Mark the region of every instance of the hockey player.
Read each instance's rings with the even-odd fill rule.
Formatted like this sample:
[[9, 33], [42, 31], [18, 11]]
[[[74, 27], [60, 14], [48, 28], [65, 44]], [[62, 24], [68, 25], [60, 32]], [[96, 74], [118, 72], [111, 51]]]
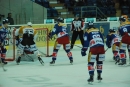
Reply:
[[9, 22], [8, 19], [5, 19], [2, 21], [2, 25], [0, 25], [0, 57], [3, 64], [7, 64], [7, 62], [5, 62], [6, 52], [7, 51], [5, 47], [4, 48], [5, 44], [5, 40], [8, 32], [8, 26]]
[[56, 59], [58, 51], [60, 48], [62, 44], [65, 51], [66, 51], [67, 55], [69, 58], [71, 65], [73, 63], [73, 59], [72, 54], [70, 51], [70, 42], [68, 33], [66, 31], [66, 26], [64, 23], [63, 25], [64, 19], [60, 17], [58, 17], [57, 21], [57, 25], [56, 23], [53, 29], [51, 33], [50, 31], [49, 38], [53, 38], [51, 37], [56, 34], [57, 36], [57, 37], [54, 47], [52, 57], [52, 62], [51, 60], [50, 64], [55, 64]]
[[[119, 50], [120, 54], [120, 63], [117, 65], [125, 65], [126, 63], [126, 54], [125, 56], [127, 46], [129, 46], [128, 49], [129, 54], [130, 52], [130, 22], [128, 20], [128, 16], [126, 15], [122, 15], [119, 19], [120, 22], [119, 33], [122, 38], [120, 46], [120, 52]], [[130, 57], [129, 56], [129, 58], [130, 58]]]
[[94, 70], [94, 64], [96, 60], [97, 75], [97, 80], [102, 80], [101, 74], [102, 72], [103, 61], [105, 60], [105, 55], [104, 44], [104, 40], [102, 35], [100, 31], [98, 30], [100, 29], [95, 28], [93, 22], [89, 22], [88, 25], [89, 28], [87, 29], [84, 35], [84, 45], [82, 49], [81, 50], [81, 55], [84, 56], [86, 55], [86, 52], [89, 47], [90, 47], [88, 58], [88, 69], [90, 77], [88, 80], [88, 82], [93, 82], [95, 68]]
[[119, 62], [119, 58], [120, 60], [119, 55], [119, 47], [121, 40], [121, 39], [117, 33], [116, 35], [116, 30], [114, 29], [109, 29], [109, 34], [107, 36], [106, 44], [108, 48], [111, 48], [112, 46], [113, 56], [114, 54], [113, 59], [117, 62], [115, 63]]
[[39, 60], [41, 64], [45, 64], [44, 63], [40, 57], [40, 54], [36, 46], [35, 42], [36, 36], [36, 32], [34, 28], [33, 29], [32, 24], [33, 23], [29, 22], [28, 21], [27, 26], [23, 26], [18, 29], [15, 31], [16, 43], [18, 49], [17, 52], [18, 59], [17, 57], [16, 63], [19, 64], [21, 59], [21, 57], [25, 50], [28, 49], [30, 50], [30, 52], [37, 55], [38, 59]]

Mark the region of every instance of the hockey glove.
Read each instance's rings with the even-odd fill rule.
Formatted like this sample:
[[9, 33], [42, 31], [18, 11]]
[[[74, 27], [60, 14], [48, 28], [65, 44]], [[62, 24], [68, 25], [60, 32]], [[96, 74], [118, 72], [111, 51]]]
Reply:
[[16, 40], [16, 46], [18, 46], [20, 42], [19, 40]]
[[52, 39], [51, 31], [48, 35], [48, 38], [51, 39]]
[[109, 46], [108, 44], [108, 48], [111, 48], [110, 44]]
[[82, 56], [86, 56], [86, 53], [87, 49], [83, 48], [81, 50], [81, 54]]

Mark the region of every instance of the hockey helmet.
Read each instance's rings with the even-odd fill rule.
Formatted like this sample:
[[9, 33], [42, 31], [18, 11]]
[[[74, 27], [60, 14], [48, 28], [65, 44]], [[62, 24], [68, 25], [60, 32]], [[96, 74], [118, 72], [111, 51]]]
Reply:
[[80, 15], [78, 14], [76, 14], [75, 17], [80, 17]]
[[28, 26], [32, 26], [32, 23], [30, 22], [27, 23]]
[[60, 17], [58, 17], [57, 20], [57, 22], [62, 22], [63, 23], [64, 22], [64, 18]]
[[119, 22], [120, 21], [124, 22], [128, 20], [128, 16], [127, 15], [123, 15], [119, 18]]
[[8, 24], [9, 23], [8, 19], [5, 19], [1, 22], [4, 24]]
[[91, 21], [88, 22], [88, 27], [94, 27], [94, 23]]
[[109, 32], [115, 32], [117, 31], [113, 28], [114, 29], [109, 29]]

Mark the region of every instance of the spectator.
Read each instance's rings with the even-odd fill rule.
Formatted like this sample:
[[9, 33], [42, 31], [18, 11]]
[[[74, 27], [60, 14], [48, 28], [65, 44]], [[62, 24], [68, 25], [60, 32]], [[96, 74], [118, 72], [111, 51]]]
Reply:
[[125, 6], [129, 6], [129, 4], [128, 0], [120, 0], [120, 7]]
[[8, 13], [8, 17], [7, 18], [10, 24], [10, 25], [14, 25], [14, 21], [12, 17], [11, 18], [12, 14], [13, 13]]
[[78, 1], [76, 6], [85, 6], [85, 3], [81, 0]]

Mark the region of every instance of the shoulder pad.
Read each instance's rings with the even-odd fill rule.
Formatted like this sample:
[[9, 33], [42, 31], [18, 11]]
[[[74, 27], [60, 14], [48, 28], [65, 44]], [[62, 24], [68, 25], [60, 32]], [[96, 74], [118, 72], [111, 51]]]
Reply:
[[89, 33], [95, 31], [99, 31], [99, 29], [97, 28], [91, 28], [90, 30], [89, 28], [87, 32]]
[[58, 26], [67, 26], [63, 23], [59, 23]]
[[126, 21], [126, 24], [130, 24], [129, 20], [127, 23]]

